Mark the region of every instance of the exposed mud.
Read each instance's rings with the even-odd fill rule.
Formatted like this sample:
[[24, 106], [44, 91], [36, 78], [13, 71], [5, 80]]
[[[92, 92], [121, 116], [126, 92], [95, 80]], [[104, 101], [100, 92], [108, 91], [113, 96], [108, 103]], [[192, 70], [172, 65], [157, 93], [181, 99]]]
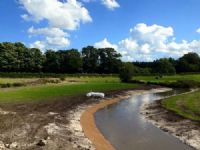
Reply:
[[2, 104], [0, 107], [0, 150], [37, 150], [87, 150], [92, 149], [92, 145], [89, 140], [85, 138], [80, 125], [80, 115], [84, 109], [88, 107], [87, 104], [96, 100], [88, 99], [84, 96], [78, 96], [74, 97], [69, 97], [61, 99], [56, 101], [35, 103], [21, 104], [17, 104], [13, 105], [9, 104]]
[[159, 128], [168, 133], [174, 136], [179, 139], [186, 144], [198, 150], [200, 150], [200, 123], [189, 120], [177, 115], [174, 113], [165, 109], [161, 106], [161, 100], [150, 104], [146, 104], [142, 107], [141, 112], [146, 119]]
[[[46, 101], [35, 102], [16, 104], [0, 104], [0, 150], [91, 150], [95, 149], [92, 143], [85, 137], [80, 124], [80, 116], [86, 109], [94, 104], [98, 103], [99, 99], [89, 99], [84, 96], [86, 95], [78, 95], [80, 96], [68, 97], [63, 97]], [[106, 93], [107, 98], [112, 98], [114, 96], [124, 92], [123, 90], [121, 91], [115, 91]], [[138, 89], [150, 89], [155, 87], [148, 86], [148, 87], [145, 86]]]

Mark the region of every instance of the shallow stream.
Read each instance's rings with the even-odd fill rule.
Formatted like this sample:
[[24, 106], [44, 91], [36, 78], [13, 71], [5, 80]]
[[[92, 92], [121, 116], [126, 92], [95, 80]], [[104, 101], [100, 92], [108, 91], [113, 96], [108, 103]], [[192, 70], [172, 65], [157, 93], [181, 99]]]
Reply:
[[153, 125], [144, 119], [144, 117], [140, 114], [140, 110], [144, 103], [149, 103], [163, 98], [169, 96], [182, 93], [187, 91], [183, 90], [172, 90], [172, 91], [153, 93], [143, 94], [139, 95], [131, 96], [127, 99], [106, 107], [106, 108], [100, 110], [95, 113], [95, 118], [96, 124], [99, 129], [102, 133], [110, 142], [117, 150], [192, 150], [194, 149], [184, 144], [180, 141], [174, 137], [164, 132]]

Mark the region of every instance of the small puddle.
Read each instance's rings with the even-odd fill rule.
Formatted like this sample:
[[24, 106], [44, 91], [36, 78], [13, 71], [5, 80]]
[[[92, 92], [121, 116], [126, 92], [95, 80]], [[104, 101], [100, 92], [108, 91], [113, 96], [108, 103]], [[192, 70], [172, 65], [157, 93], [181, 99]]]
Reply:
[[140, 111], [141, 106], [145, 103], [154, 102], [152, 101], [158, 100], [167, 96], [171, 96], [177, 94], [183, 93], [189, 91], [183, 90], [173, 90], [169, 91], [160, 93], [152, 93], [132, 96], [128, 99], [122, 101], [118, 103], [108, 106], [105, 108], [100, 110], [95, 113], [95, 118], [96, 124], [98, 128], [102, 133], [110, 142], [114, 146], [116, 150], [194, 150], [194, 149], [184, 144], [180, 141], [174, 137], [168, 134], [157, 128], [147, 121], [141, 116]]

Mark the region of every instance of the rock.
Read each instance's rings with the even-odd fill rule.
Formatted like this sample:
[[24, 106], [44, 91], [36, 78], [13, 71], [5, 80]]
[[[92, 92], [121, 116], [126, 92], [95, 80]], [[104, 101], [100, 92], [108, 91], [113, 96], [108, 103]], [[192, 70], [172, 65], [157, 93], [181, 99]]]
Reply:
[[16, 142], [12, 142], [14, 143], [11, 143], [9, 147], [12, 149], [14, 149], [18, 148], [18, 143]]
[[3, 142], [1, 140], [0, 142], [0, 149], [5, 149], [6, 148]]
[[71, 137], [67, 139], [69, 140], [67, 141], [72, 142], [72, 138]]
[[10, 148], [10, 144], [5, 144], [6, 149], [7, 148]]
[[45, 146], [47, 143], [47, 141], [43, 139], [41, 140], [37, 143], [37, 146]]

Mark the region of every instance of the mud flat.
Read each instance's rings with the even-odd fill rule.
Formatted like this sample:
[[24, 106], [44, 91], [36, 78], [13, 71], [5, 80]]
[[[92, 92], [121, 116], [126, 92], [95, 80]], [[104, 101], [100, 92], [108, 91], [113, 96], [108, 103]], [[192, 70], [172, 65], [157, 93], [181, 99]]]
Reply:
[[[35, 104], [18, 104], [13, 106], [9, 105], [0, 105], [0, 150], [62, 150], [94, 150], [93, 144], [85, 137], [80, 124], [80, 117], [83, 112], [89, 107], [91, 107], [93, 102], [95, 103], [95, 100], [88, 101], [84, 103], [80, 104], [76, 104], [76, 106], [70, 107], [66, 101], [59, 100], [61, 101]], [[76, 97], [75, 98], [83, 99], [86, 97]]]
[[189, 120], [179, 116], [172, 112], [167, 110], [161, 106], [161, 100], [148, 104], [146, 104], [142, 107], [141, 112], [141, 114], [150, 122], [157, 127], [179, 139], [184, 143], [198, 150], [200, 150], [200, 123]]

